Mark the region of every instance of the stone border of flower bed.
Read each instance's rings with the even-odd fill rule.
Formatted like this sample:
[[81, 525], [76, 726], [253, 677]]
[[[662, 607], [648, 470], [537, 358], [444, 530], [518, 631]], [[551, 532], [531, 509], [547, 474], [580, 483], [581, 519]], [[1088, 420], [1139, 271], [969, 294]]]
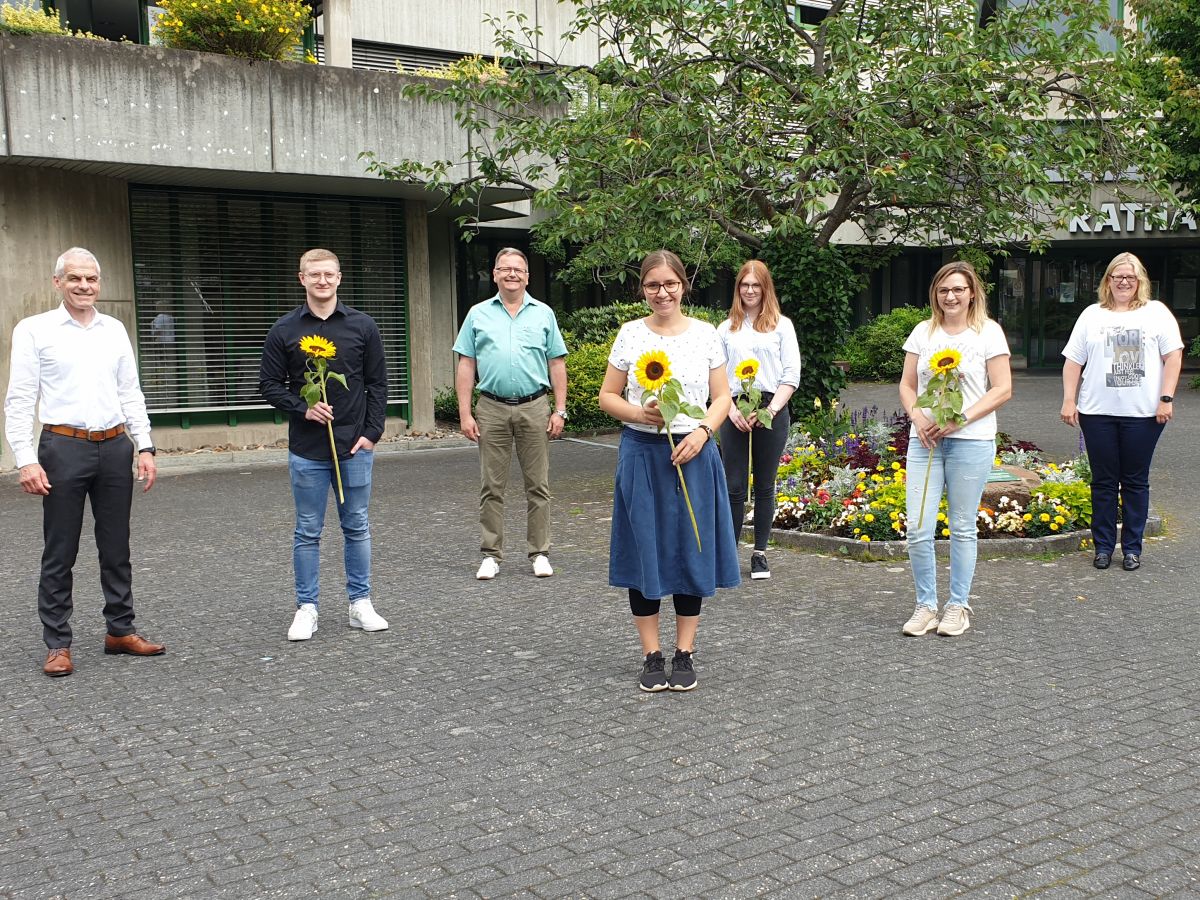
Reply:
[[[907, 559], [907, 544], [906, 540], [866, 542], [856, 539], [784, 529], [772, 529], [771, 536], [777, 546], [814, 551], [865, 562]], [[1050, 554], [1065, 554], [1079, 550], [1082, 541], [1091, 539], [1090, 529], [1033, 538], [985, 538], [978, 541], [978, 558], [1029, 557]], [[1152, 513], [1148, 518], [1144, 534], [1149, 537], [1162, 533], [1162, 518]], [[939, 540], [934, 543], [938, 557], [948, 557], [950, 552], [949, 540]], [[752, 527], [744, 529], [744, 536], [752, 536]]]

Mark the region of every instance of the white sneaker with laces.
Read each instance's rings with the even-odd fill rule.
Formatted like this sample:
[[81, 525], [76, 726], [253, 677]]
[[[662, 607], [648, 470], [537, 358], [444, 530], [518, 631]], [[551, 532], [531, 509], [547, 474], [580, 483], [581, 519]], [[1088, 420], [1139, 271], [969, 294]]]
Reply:
[[482, 562], [475, 577], [479, 580], [490, 580], [496, 577], [499, 571], [499, 565], [496, 559], [492, 557], [485, 557]]
[[367, 597], [352, 602], [349, 606], [349, 627], [359, 628], [366, 632], [373, 632], [387, 630], [389, 626], [386, 620], [375, 611], [371, 599]]
[[289, 641], [300, 641], [309, 640], [318, 628], [318, 609], [316, 604], [303, 604], [297, 608], [293, 621], [288, 631], [287, 637]]
[[902, 634], [909, 636], [916, 636], [923, 635], [936, 629], [940, 623], [940, 617], [938, 611], [922, 605], [917, 605], [911, 617], [902, 625]]
[[942, 614], [941, 620], [936, 633], [941, 636], [957, 636], [962, 634], [970, 628], [969, 613], [974, 611], [967, 605], [959, 605], [946, 606]]
[[547, 556], [543, 554], [536, 555], [532, 562], [532, 568], [534, 575], [540, 578], [554, 575], [553, 569]]

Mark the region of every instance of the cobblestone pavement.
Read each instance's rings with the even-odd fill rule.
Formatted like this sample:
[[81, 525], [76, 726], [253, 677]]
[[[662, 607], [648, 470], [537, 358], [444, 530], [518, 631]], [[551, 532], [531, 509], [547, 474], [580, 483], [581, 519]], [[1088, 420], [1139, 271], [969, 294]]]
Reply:
[[[289, 644], [291, 504], [285, 468], [273, 461], [194, 469], [172, 462], [156, 490], [135, 500], [135, 585], [141, 629], [170, 647], [158, 660], [104, 656], [94, 555], [85, 536], [78, 572], [74, 677], [45, 679], [35, 603], [41, 512], [6, 476], [0, 483], [7, 577], [0, 583], [0, 748], [0, 895], [15, 897], [585, 897], [1200, 896], [1200, 757], [1195, 454], [1200, 403], [1187, 391], [1155, 461], [1155, 505], [1167, 518], [1167, 535], [1148, 543], [1141, 572], [1094, 571], [1085, 552], [1054, 559], [983, 561], [976, 577], [973, 628], [959, 639], [903, 638], [898, 629], [913, 605], [908, 569], [776, 550], [772, 579], [723, 593], [705, 607], [697, 649], [698, 691], [645, 696], [634, 688], [640, 660], [625, 598], [605, 584], [612, 450], [607, 439], [554, 445], [556, 577], [535, 580], [522, 557], [523, 503], [510, 501], [510, 556], [495, 582], [475, 582], [477, 454], [469, 446], [379, 455], [373, 511], [377, 607], [393, 628], [370, 635], [346, 628], [336, 528], [326, 543], [322, 626], [310, 643]], [[1058, 381], [1023, 375], [1001, 427], [1067, 455], [1075, 437], [1056, 420]], [[847, 402], [896, 406], [894, 387], [851, 389]]]

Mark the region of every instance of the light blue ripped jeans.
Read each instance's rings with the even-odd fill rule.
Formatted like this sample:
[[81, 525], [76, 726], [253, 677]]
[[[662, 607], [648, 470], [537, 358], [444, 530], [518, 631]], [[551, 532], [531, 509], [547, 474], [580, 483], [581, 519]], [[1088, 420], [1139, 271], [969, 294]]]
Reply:
[[[967, 605], [977, 559], [977, 514], [980, 501], [995, 456], [995, 440], [944, 438], [930, 453], [915, 437], [908, 446], [906, 488], [909, 560], [915, 586], [917, 604], [936, 610], [938, 605], [935, 541], [935, 529], [947, 527], [938, 522], [938, 509], [944, 486], [947, 499], [950, 536], [950, 593], [947, 605]], [[923, 521], [920, 526], [922, 493], [927, 466], [930, 470]]]

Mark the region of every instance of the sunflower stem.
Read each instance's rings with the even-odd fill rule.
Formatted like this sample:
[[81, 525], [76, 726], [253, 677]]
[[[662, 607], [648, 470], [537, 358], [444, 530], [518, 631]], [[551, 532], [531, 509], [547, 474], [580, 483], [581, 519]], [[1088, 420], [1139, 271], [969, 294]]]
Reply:
[[[676, 469], [682, 489], [697, 543], [698, 551], [702, 553], [702, 548], [700, 535], [697, 522], [686, 484], [682, 468], [679, 464], [675, 464]], [[666, 434], [673, 456], [675, 451], [675, 444], [671, 433], [668, 427]]]
[[[339, 503], [344, 505], [344, 494], [339, 462], [337, 454], [336, 445], [332, 428], [332, 422], [330, 421], [327, 426], [331, 448], [331, 454], [336, 477], [336, 481]], [[323, 402], [328, 403], [326, 385], [324, 378], [321, 383], [322, 398]]]

